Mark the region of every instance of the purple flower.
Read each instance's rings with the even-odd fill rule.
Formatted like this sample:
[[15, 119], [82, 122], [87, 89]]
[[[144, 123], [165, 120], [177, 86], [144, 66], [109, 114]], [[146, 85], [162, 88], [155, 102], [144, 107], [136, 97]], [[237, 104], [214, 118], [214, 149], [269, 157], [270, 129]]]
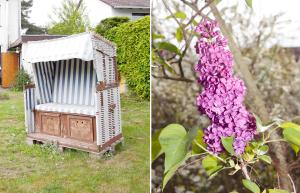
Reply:
[[253, 139], [256, 132], [255, 118], [248, 112], [243, 104], [244, 97], [246, 92], [246, 88], [242, 80], [234, 76], [233, 71], [233, 58], [231, 53], [227, 47], [227, 40], [221, 34], [216, 21], [211, 21], [205, 20], [197, 26], [196, 31], [200, 36], [195, 46], [196, 51], [199, 55], [199, 59], [198, 63], [195, 67], [195, 69], [199, 74], [199, 83], [203, 86], [203, 90], [197, 97], [196, 103], [200, 112], [206, 114], [211, 120], [212, 124], [207, 128], [205, 130], [204, 140], [209, 150], [216, 154], [221, 153], [224, 149], [221, 142], [221, 137], [233, 136], [235, 140], [233, 144], [235, 151], [238, 155], [243, 153], [248, 142]]

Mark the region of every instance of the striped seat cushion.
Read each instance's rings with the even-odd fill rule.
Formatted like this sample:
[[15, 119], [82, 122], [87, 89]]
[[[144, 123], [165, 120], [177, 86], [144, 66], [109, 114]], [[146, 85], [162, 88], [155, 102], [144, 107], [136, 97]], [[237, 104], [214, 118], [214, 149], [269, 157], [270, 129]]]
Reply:
[[86, 105], [71, 105], [67, 104], [49, 103], [43, 103], [45, 104], [40, 104], [35, 107], [36, 110], [47, 111], [53, 112], [70, 113], [82, 114], [86, 115], [90, 115], [94, 116], [95, 114], [95, 108], [94, 106]]

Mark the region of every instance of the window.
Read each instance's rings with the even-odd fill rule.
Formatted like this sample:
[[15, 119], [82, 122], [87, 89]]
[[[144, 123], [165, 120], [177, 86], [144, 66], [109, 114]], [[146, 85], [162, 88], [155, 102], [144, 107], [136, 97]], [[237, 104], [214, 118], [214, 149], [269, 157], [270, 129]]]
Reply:
[[132, 13], [132, 20], [136, 20], [147, 15], [149, 15], [149, 13]]

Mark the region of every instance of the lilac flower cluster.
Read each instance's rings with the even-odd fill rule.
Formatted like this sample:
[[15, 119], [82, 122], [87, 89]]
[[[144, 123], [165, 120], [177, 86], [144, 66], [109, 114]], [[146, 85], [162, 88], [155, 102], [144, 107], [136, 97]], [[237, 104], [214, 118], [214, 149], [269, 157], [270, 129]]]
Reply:
[[197, 26], [196, 31], [200, 36], [196, 45], [196, 51], [199, 55], [199, 61], [195, 68], [195, 70], [199, 72], [199, 82], [203, 87], [203, 92], [197, 96], [197, 104], [199, 111], [206, 114], [211, 120], [211, 125], [205, 129], [204, 140], [209, 150], [216, 154], [221, 153], [224, 149], [221, 142], [221, 137], [234, 136], [234, 145], [235, 153], [239, 155], [243, 153], [248, 142], [253, 139], [256, 132], [255, 118], [248, 112], [243, 104], [244, 97], [246, 88], [242, 80], [234, 76], [233, 71], [233, 58], [231, 53], [227, 47], [227, 41], [221, 34], [216, 22], [205, 20]]

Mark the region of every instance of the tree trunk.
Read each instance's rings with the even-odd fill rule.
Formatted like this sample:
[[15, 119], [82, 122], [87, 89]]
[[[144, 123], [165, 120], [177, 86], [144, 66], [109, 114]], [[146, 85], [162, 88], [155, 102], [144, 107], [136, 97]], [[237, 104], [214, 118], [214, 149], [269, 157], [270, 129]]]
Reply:
[[[223, 34], [228, 40], [229, 47], [233, 55], [235, 63], [234, 67], [236, 71], [240, 74], [245, 82], [248, 91], [247, 94], [251, 102], [251, 110], [257, 114], [265, 124], [269, 121], [269, 115], [262, 97], [256, 85], [256, 81], [253, 78], [248, 68], [248, 63], [242, 55], [230, 32], [227, 27], [225, 22], [221, 16], [220, 13], [214, 4], [215, 3], [211, 3], [210, 6], [212, 12], [218, 22], [220, 27]], [[273, 163], [277, 172], [279, 176], [280, 187], [287, 190], [292, 191], [291, 184], [288, 175], [288, 165], [286, 159], [286, 153], [284, 145], [280, 143], [272, 143], [272, 149], [274, 154], [272, 156]], [[271, 136], [272, 140], [280, 138], [278, 132], [274, 132]]]

